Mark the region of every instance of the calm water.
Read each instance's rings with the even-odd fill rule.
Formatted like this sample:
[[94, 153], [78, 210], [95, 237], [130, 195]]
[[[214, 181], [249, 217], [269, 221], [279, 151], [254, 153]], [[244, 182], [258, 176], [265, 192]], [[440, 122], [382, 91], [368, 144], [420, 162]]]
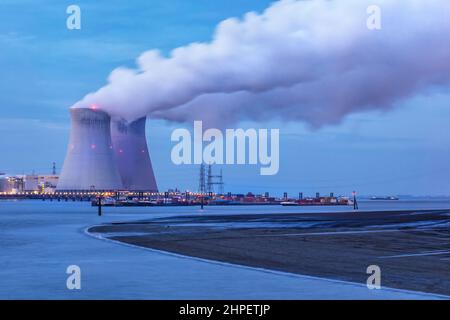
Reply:
[[[105, 214], [120, 217], [121, 214], [128, 216], [134, 214], [140, 215], [147, 214], [151, 217], [184, 214], [231, 214], [264, 213], [282, 213], [289, 212], [293, 213], [304, 212], [339, 212], [352, 211], [352, 206], [316, 206], [294, 207], [272, 206], [205, 206], [205, 210], [201, 211], [199, 207], [156, 207], [132, 208], [128, 207], [116, 208], [103, 208]], [[44, 214], [65, 214], [66, 218], [71, 214], [75, 214], [81, 217], [85, 215], [95, 215], [97, 211], [87, 202], [56, 202], [31, 200], [21, 201], [10, 200], [6, 201], [0, 200], [0, 215], [4, 216], [10, 214], [24, 216]], [[385, 201], [359, 200], [359, 205], [360, 211], [395, 210], [450, 209], [450, 199], [430, 199], [428, 200], [411, 200]]]
[[[146, 219], [173, 215], [200, 214], [230, 214], [338, 211], [349, 211], [350, 207], [294, 207], [266, 206], [208, 207], [203, 211], [195, 207], [115, 208], [105, 208], [103, 217], [96, 216], [96, 209], [83, 202], [0, 201], [0, 299], [48, 299], [131, 299], [303, 299], [332, 299], [338, 297], [344, 299], [416, 298], [424, 296], [387, 289], [379, 291], [367, 290], [365, 286], [299, 276], [286, 275], [168, 255], [163, 253], [134, 248], [92, 238], [83, 231], [89, 226], [107, 222]], [[361, 210], [408, 209], [450, 209], [450, 200], [431, 201], [369, 201], [360, 203]], [[75, 264], [82, 268], [82, 291], [69, 291], [66, 286], [66, 267]]]

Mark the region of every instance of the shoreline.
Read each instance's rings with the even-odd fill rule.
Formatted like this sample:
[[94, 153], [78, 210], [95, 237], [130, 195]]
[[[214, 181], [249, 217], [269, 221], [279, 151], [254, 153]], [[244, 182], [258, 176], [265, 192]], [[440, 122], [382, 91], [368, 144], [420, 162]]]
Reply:
[[222, 215], [189, 216], [162, 218], [144, 221], [106, 224], [87, 228], [89, 234], [135, 246], [202, 259], [274, 271], [355, 283], [365, 285], [367, 279], [366, 268], [370, 265], [379, 265], [382, 271], [382, 285], [396, 289], [450, 296], [450, 250], [441, 245], [450, 239], [450, 232], [444, 225], [450, 223], [449, 210], [398, 210], [396, 211], [282, 214]]
[[[84, 233], [88, 236], [96, 239], [112, 243], [116, 245], [157, 253], [162, 255], [184, 259], [197, 261], [210, 264], [234, 268], [261, 272], [276, 275], [291, 277], [297, 279], [307, 280], [308, 279], [343, 285], [346, 285], [365, 289], [365, 285], [353, 282], [307, 275], [291, 273], [258, 267], [254, 267], [226, 262], [185, 255], [178, 253], [151, 248], [133, 244], [105, 237], [99, 234], [89, 232], [89, 229], [97, 226], [91, 226], [84, 229]], [[382, 287], [381, 291], [385, 292], [405, 294], [414, 296], [413, 300], [425, 299], [426, 300], [450, 300], [450, 296], [433, 293], [407, 290], [403, 289], [387, 287]], [[297, 298], [287, 299], [290, 300], [300, 300]], [[353, 298], [350, 300], [358, 300], [358, 298]], [[280, 299], [271, 299], [275, 301]], [[334, 300], [341, 300], [339, 299], [331, 299]], [[361, 299], [366, 300], [367, 298]]]

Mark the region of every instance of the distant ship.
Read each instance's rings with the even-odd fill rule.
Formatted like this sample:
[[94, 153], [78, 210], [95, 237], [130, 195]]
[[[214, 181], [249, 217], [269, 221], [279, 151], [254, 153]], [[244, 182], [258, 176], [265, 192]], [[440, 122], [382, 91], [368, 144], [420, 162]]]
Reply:
[[383, 197], [374, 196], [369, 199], [374, 200], [383, 200], [394, 201], [399, 200], [399, 198], [395, 196], [391, 196]]

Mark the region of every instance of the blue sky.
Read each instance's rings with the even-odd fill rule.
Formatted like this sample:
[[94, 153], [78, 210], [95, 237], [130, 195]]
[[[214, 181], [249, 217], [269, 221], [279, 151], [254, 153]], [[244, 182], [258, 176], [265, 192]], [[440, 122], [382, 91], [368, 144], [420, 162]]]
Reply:
[[[82, 29], [71, 31], [66, 28], [66, 9], [73, 1], [20, 1], [4, 0], [0, 6], [0, 135], [0, 171], [11, 173], [50, 172], [53, 160], [60, 167], [64, 160], [69, 133], [68, 107], [90, 92], [104, 85], [109, 72], [119, 66], [132, 66], [141, 52], [154, 48], [167, 52], [176, 47], [193, 42], [210, 40], [217, 22], [232, 16], [240, 16], [249, 11], [261, 11], [272, 2], [263, 0], [193, 1], [75, 1], [82, 9]], [[349, 194], [353, 189], [365, 194], [381, 194], [450, 195], [450, 151], [449, 147], [450, 91], [444, 88], [403, 101], [393, 111], [360, 113], [349, 116], [342, 123], [313, 131], [302, 122], [281, 123], [277, 121], [260, 123], [244, 122], [239, 127], [280, 128], [280, 174], [273, 176], [259, 176], [259, 166], [223, 166], [226, 190], [236, 192], [255, 191], [281, 194], [284, 190], [294, 195], [301, 190], [311, 195], [317, 191], [323, 193]], [[198, 166], [176, 166], [171, 163], [170, 154], [173, 144], [170, 140], [170, 132], [181, 125], [159, 120], [148, 121], [147, 135], [155, 172], [160, 189], [174, 188], [196, 190], [198, 185]]]

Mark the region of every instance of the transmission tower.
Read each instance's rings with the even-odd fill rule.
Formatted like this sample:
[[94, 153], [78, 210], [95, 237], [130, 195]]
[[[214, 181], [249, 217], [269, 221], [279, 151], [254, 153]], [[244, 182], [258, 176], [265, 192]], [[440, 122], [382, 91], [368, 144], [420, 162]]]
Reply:
[[204, 164], [201, 164], [200, 169], [199, 183], [199, 187], [198, 191], [201, 193], [205, 193], [206, 191], [205, 174], [205, 168]]
[[207, 183], [207, 191], [208, 193], [212, 193], [214, 191], [212, 179], [212, 166], [210, 163], [208, 166]]
[[223, 195], [224, 194], [224, 190], [223, 173], [221, 168], [219, 178], [219, 184], [218, 182], [219, 187], [219, 191], [218, 192]]
[[[210, 193], [214, 192], [214, 185], [218, 185], [218, 194], [224, 194], [224, 186], [222, 170], [220, 170], [220, 175], [213, 175], [212, 172], [212, 165], [208, 165], [207, 185], [207, 192]], [[218, 182], [217, 180], [213, 179], [218, 179]]]

